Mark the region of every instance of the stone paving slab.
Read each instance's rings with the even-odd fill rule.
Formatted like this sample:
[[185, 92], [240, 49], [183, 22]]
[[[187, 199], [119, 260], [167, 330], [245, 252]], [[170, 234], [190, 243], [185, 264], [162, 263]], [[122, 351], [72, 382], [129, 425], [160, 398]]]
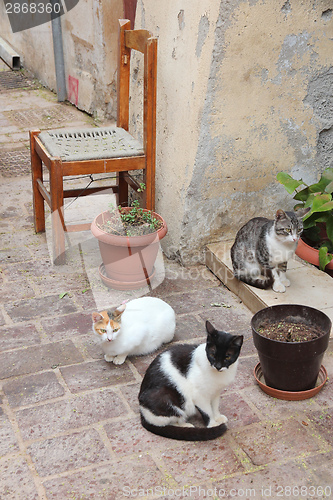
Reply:
[[24, 440], [29, 440], [48, 437], [66, 431], [72, 431], [82, 427], [86, 427], [99, 422], [124, 415], [127, 416], [126, 408], [121, 399], [115, 391], [105, 390], [96, 391], [78, 395], [74, 397], [67, 396], [66, 398], [41, 405], [16, 411], [16, 417]]
[[110, 460], [111, 458], [109, 451], [103, 443], [99, 433], [94, 429], [90, 429], [84, 431], [52, 438], [42, 441], [35, 442], [28, 447], [27, 450], [31, 457], [38, 474], [42, 477], [52, 475], [56, 475], [71, 470], [74, 463], [76, 468], [81, 468], [98, 463], [102, 463]]
[[22, 406], [26, 406], [33, 405], [40, 402], [60, 397], [64, 395], [66, 391], [63, 385], [59, 383], [58, 379], [54, 371], [46, 372], [25, 376], [10, 378], [9, 381], [3, 384], [2, 389], [7, 398], [8, 403], [10, 407], [14, 408]]
[[0, 462], [0, 475], [1, 479], [0, 492], [1, 498], [16, 499], [23, 498], [26, 500], [39, 500], [40, 496], [32, 476], [30, 468], [25, 457], [22, 457], [17, 454], [16, 456], [10, 456], [2, 458]]
[[[91, 312], [97, 309], [96, 301], [101, 291], [109, 293], [98, 280], [90, 281], [77, 250], [65, 266], [54, 267], [49, 254], [47, 234], [34, 234], [32, 212], [32, 196], [30, 176], [23, 172], [18, 163], [13, 170], [13, 176], [0, 175], [0, 452], [0, 500], [48, 500], [149, 498], [154, 499], [251, 498], [332, 498], [333, 478], [333, 348], [332, 341], [323, 361], [330, 378], [321, 392], [313, 399], [295, 402], [278, 400], [265, 395], [255, 383], [253, 370], [258, 360], [250, 329], [251, 311], [202, 265], [185, 268], [164, 259], [165, 278], [151, 293], [172, 305], [177, 313], [177, 327], [173, 343], [199, 343], [204, 341], [206, 318], [220, 329], [245, 335], [237, 379], [221, 396], [220, 409], [230, 419], [225, 436], [210, 442], [190, 443], [167, 440], [149, 433], [141, 427], [137, 395], [146, 369], [157, 353], [129, 358], [120, 366], [106, 363], [91, 331]], [[15, 99], [7, 91], [3, 105], [0, 140], [6, 138], [5, 147], [19, 150], [23, 124], [11, 119], [11, 112], [24, 118], [34, 107], [40, 111], [63, 106], [46, 90], [15, 91]], [[71, 108], [77, 122], [91, 123], [91, 119]], [[123, 300], [134, 295], [118, 293], [115, 300]], [[11, 138], [4, 135], [9, 122]]]
[[261, 422], [252, 426], [251, 430], [247, 429], [232, 432], [233, 437], [245, 452], [255, 466], [265, 465], [282, 459], [293, 458], [295, 455], [300, 456], [304, 453], [319, 451], [320, 445], [318, 440], [314, 439], [305, 426], [291, 418], [283, 420], [271, 422]]
[[163, 493], [163, 487], [167, 487], [167, 483], [162, 472], [160, 471], [155, 462], [150, 456], [141, 456], [138, 458], [132, 458], [127, 460], [117, 461], [98, 467], [84, 469], [63, 477], [46, 480], [43, 484], [45, 490], [46, 498], [50, 500], [84, 498], [91, 498], [100, 500], [109, 499], [136, 498], [141, 492], [154, 491], [157, 484]]
[[41, 371], [83, 361], [82, 355], [71, 341], [67, 341], [50, 344], [41, 345], [8, 351], [0, 354], [0, 379], [7, 379], [7, 378]]

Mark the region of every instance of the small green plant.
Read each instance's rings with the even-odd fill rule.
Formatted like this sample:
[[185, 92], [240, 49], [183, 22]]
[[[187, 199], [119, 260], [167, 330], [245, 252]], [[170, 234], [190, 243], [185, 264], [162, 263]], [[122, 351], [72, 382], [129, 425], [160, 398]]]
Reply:
[[137, 226], [148, 225], [152, 232], [158, 229], [161, 225], [161, 221], [154, 217], [152, 211], [146, 211], [142, 208], [140, 206], [139, 200], [134, 200], [132, 204], [131, 209], [128, 211], [124, 208], [120, 206], [118, 208], [121, 219], [124, 224], [128, 226]]
[[[295, 179], [285, 172], [278, 173], [277, 179], [285, 188], [289, 194], [293, 194], [293, 199], [298, 202], [295, 206], [295, 211], [299, 208], [310, 208], [309, 212], [304, 216], [303, 221], [304, 229], [303, 234], [310, 243], [319, 250], [319, 261], [320, 269], [324, 270], [326, 266], [333, 259], [333, 201], [332, 197], [333, 189], [333, 168], [330, 167], [324, 170], [318, 182], [309, 185], [302, 180]], [[324, 227], [324, 236], [322, 235]]]
[[[139, 200], [134, 200], [130, 208], [119, 205], [117, 209], [112, 203], [109, 207], [109, 213], [110, 217], [100, 226], [101, 229], [111, 234], [116, 234], [120, 235], [133, 236], [148, 234], [156, 231], [162, 227], [162, 221], [154, 216], [153, 212], [142, 208], [141, 209]], [[145, 183], [140, 183], [140, 187], [138, 188], [138, 192], [144, 191], [145, 187]]]

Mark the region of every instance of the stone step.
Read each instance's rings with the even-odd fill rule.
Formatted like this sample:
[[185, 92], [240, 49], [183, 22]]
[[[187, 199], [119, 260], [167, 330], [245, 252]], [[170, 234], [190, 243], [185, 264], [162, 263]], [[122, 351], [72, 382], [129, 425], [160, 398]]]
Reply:
[[[301, 304], [316, 308], [323, 311], [329, 317], [333, 324], [333, 278], [315, 267], [304, 262], [296, 256], [293, 260], [288, 263], [287, 276], [291, 283], [284, 293], [275, 293], [272, 289], [262, 290], [246, 284], [236, 279], [233, 275], [230, 251], [233, 241], [227, 241], [209, 244], [206, 249], [206, 265], [222, 282], [227, 288], [237, 295], [250, 310], [254, 313], [265, 307], [280, 304]], [[331, 337], [333, 337], [333, 326], [331, 332]]]

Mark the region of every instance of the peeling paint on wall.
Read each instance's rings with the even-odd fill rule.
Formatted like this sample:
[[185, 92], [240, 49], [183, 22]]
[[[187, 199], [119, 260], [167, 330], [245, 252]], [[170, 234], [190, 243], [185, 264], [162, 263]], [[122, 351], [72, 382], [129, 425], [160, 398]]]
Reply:
[[197, 57], [201, 57], [202, 49], [206, 40], [209, 30], [209, 20], [206, 15], [205, 15], [201, 17], [199, 25], [197, 43], [195, 52]]
[[68, 100], [77, 107], [78, 102], [79, 82], [79, 80], [69, 75], [68, 78]]
[[185, 22], [184, 9], [180, 10], [178, 16], [179, 30], [183, 30], [185, 26]]

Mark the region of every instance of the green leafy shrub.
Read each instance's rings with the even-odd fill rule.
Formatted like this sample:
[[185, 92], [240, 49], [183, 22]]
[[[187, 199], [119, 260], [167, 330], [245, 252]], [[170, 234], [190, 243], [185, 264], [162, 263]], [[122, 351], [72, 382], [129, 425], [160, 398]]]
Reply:
[[318, 182], [310, 185], [306, 184], [302, 179], [299, 180], [295, 179], [285, 172], [281, 172], [277, 175], [277, 179], [285, 188], [289, 194], [293, 194], [293, 199], [298, 202], [295, 206], [295, 211], [299, 208], [310, 208], [309, 212], [303, 218], [304, 229], [302, 237], [312, 246], [319, 249], [319, 261], [320, 269], [324, 270], [326, 266], [333, 258], [333, 202], [332, 198], [333, 188], [333, 168], [330, 167], [324, 170]]

